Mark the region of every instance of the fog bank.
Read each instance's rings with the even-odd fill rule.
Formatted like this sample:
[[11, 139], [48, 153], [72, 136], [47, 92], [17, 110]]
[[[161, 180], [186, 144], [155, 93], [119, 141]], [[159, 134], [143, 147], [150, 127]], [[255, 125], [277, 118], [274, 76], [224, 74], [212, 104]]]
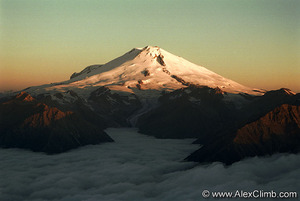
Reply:
[[154, 201], [167, 200], [172, 201], [195, 200], [202, 200], [202, 190], [218, 191], [253, 190], [297, 191], [300, 187], [300, 155], [290, 155], [280, 154], [265, 158], [253, 158], [244, 160], [226, 168], [221, 163], [215, 163], [208, 165], [199, 165], [195, 163], [182, 161], [187, 155], [197, 149], [199, 145], [191, 145], [193, 139], [181, 140], [157, 139], [137, 133], [135, 129], [107, 129], [108, 134], [114, 139], [116, 143], [107, 143], [99, 145], [87, 146], [58, 155], [49, 155], [16, 149], [0, 149], [0, 200], [7, 201], [40, 201], [44, 200], [59, 201], [91, 201], [102, 200]]

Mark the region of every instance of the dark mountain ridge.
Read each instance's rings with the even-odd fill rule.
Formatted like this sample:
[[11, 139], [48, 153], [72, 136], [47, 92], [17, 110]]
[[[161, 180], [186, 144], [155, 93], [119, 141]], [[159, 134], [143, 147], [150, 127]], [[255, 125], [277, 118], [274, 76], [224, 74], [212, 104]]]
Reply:
[[51, 154], [64, 152], [77, 147], [89, 144], [97, 144], [103, 142], [112, 142], [113, 140], [104, 132], [102, 128], [86, 120], [72, 111], [62, 111], [55, 107], [51, 107], [43, 103], [38, 101], [27, 93], [23, 92], [8, 100], [0, 103], [0, 146], [6, 148], [14, 147], [17, 148], [24, 148], [32, 150], [45, 152]]
[[[257, 120], [245, 125], [236, 131], [226, 131], [219, 134], [218, 136], [222, 135], [223, 138], [219, 138], [215, 137], [205, 141], [201, 141], [204, 146], [189, 156], [185, 160], [201, 162], [210, 162], [219, 161], [229, 165], [242, 159], [248, 157], [270, 155], [276, 153], [299, 153], [300, 149], [300, 105], [294, 105], [284, 104], [276, 108]], [[228, 137], [224, 140], [225, 135]]]

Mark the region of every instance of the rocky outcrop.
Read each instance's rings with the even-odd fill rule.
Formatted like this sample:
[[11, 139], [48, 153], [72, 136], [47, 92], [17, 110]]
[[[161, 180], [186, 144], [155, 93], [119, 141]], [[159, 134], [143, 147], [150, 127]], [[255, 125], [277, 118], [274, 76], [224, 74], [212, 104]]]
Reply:
[[230, 112], [232, 107], [223, 101], [223, 96], [218, 89], [214, 89], [207, 87], [193, 85], [192, 86], [169, 93], [164, 93], [160, 99], [160, 106], [153, 110], [141, 116], [137, 124], [140, 132], [160, 138], [177, 138], [200, 137], [215, 132], [220, 129], [223, 129], [223, 126], [230, 123], [234, 116], [234, 113]]
[[226, 99], [228, 94], [219, 88], [211, 88], [204, 86], [199, 86], [191, 84], [186, 88], [163, 94], [160, 99], [160, 106], [153, 110], [141, 116], [137, 124], [140, 132], [160, 138], [183, 138], [196, 137], [199, 139], [194, 142], [202, 145], [201, 149], [190, 155], [187, 160], [202, 162], [210, 162], [219, 161], [228, 164], [235, 162], [247, 157], [267, 155], [280, 152], [288, 152], [295, 153], [299, 151], [300, 138], [299, 115], [299, 94], [295, 94], [286, 89], [271, 91], [262, 96], [252, 96], [245, 94], [235, 95], [246, 101], [241, 108], [237, 108], [234, 104]]
[[186, 160], [201, 162], [201, 163], [219, 161], [228, 165], [248, 157], [270, 155], [276, 153], [298, 153], [300, 150], [300, 106], [294, 105], [284, 104], [276, 108], [257, 120], [247, 124], [235, 131], [225, 131], [221, 132], [216, 136], [207, 140], [202, 140], [203, 147], [190, 155]]
[[67, 90], [69, 91], [57, 93], [52, 95], [48, 94], [40, 94], [36, 96], [36, 100], [47, 105], [51, 107], [55, 107], [62, 111], [71, 111], [85, 120], [93, 124], [98, 126], [99, 128], [104, 129], [108, 127], [108, 124], [105, 118], [101, 117], [100, 115], [93, 111], [93, 107], [92, 109], [88, 104], [85, 99], [81, 98], [77, 93], [71, 90]]
[[60, 153], [81, 146], [91, 144], [98, 144], [104, 142], [109, 142], [114, 141], [102, 130], [104, 129], [86, 120], [72, 111], [62, 111], [58, 108], [49, 106], [44, 103], [40, 102], [25, 92], [22, 92], [9, 100], [0, 104], [0, 146], [7, 148], [24, 148], [36, 151], [46, 152], [47, 154]]
[[150, 76], [150, 71], [147, 69], [145, 69], [145, 70], [141, 72], [145, 77]]
[[163, 66], [167, 66], [166, 65], [164, 61], [164, 56], [161, 54], [157, 56], [156, 59], [159, 64]]
[[187, 82], [178, 76], [174, 75], [171, 75], [171, 77], [175, 79], [177, 81], [181, 83], [182, 83], [182, 85], [188, 86], [192, 83], [188, 82]]
[[123, 95], [117, 93], [113, 93], [108, 87], [103, 86], [92, 92], [89, 98], [89, 104], [93, 107], [94, 111], [106, 120], [108, 126], [118, 127], [121, 126], [130, 126], [130, 123], [128, 121], [128, 117], [138, 110], [142, 107], [141, 102], [135, 94], [129, 94], [127, 93]]
[[251, 96], [247, 98], [250, 100], [249, 104], [245, 105], [242, 109], [241, 107], [240, 115], [239, 119], [241, 119], [245, 121], [241, 123], [244, 124], [254, 121], [269, 112], [283, 104], [295, 104], [298, 99], [300, 99], [300, 94], [296, 94], [285, 88], [282, 88], [278, 90], [274, 90], [266, 92], [263, 96]]
[[74, 72], [70, 77], [70, 79], [72, 79], [79, 76], [83, 74], [88, 74], [95, 69], [100, 67], [103, 65], [91, 65], [93, 66], [89, 66], [84, 69], [80, 72], [78, 73]]
[[283, 137], [291, 139], [297, 135], [300, 135], [300, 106], [284, 104], [276, 108], [264, 116], [253, 122], [247, 124], [238, 130], [234, 139], [234, 143], [239, 144], [257, 144], [264, 143], [271, 140], [275, 136], [282, 138]]

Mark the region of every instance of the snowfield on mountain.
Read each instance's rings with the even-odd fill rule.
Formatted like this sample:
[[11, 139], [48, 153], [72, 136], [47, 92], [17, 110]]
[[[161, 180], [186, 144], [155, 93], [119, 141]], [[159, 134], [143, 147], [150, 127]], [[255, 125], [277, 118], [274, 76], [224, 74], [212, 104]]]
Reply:
[[73, 90], [82, 97], [87, 98], [91, 92], [100, 86], [106, 86], [114, 92], [119, 93], [134, 93], [140, 97], [157, 96], [160, 94], [152, 91], [172, 91], [192, 84], [204, 86], [208, 86], [212, 88], [218, 87], [223, 91], [236, 94], [239, 93], [245, 93], [255, 95], [261, 95], [265, 91], [244, 86], [229, 79], [223, 77], [201, 66], [192, 63], [178, 56], [176, 56], [156, 46], [147, 46], [143, 48], [135, 48], [121, 56], [103, 65], [93, 65], [86, 68], [79, 73], [73, 73], [71, 79], [63, 82], [33, 87], [25, 90], [32, 94], [64, 92], [69, 90]]

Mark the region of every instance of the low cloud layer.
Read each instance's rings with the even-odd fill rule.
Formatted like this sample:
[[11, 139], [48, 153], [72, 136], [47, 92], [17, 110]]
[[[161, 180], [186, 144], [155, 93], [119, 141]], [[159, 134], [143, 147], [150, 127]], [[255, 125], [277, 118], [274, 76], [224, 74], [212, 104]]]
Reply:
[[117, 142], [85, 147], [58, 155], [49, 155], [16, 149], [0, 149], [0, 201], [43, 201], [47, 200], [56, 201], [113, 201], [117, 200], [140, 201], [153, 201], [168, 200], [172, 201], [195, 200], [202, 200], [202, 190], [219, 191], [252, 190], [297, 191], [300, 187], [300, 155], [287, 155], [281, 154], [266, 158], [252, 158], [236, 163], [229, 167], [225, 167], [219, 163], [215, 163], [208, 165], [198, 165], [194, 163], [182, 161], [188, 154], [197, 149], [199, 145], [191, 145], [192, 140], [163, 140], [139, 134], [133, 129], [108, 129], [108, 133]]

